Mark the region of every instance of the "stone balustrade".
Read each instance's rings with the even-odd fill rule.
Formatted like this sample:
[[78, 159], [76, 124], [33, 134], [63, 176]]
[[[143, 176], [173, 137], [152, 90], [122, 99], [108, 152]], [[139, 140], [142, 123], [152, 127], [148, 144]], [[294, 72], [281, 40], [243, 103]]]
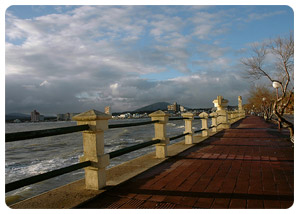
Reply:
[[[73, 117], [73, 120], [77, 121], [78, 125], [88, 124], [91, 130], [83, 131], [83, 155], [80, 159], [81, 162], [88, 160], [92, 162], [91, 166], [85, 168], [85, 183], [87, 189], [94, 189], [98, 190], [106, 186], [106, 168], [109, 164], [109, 155], [104, 154], [104, 133], [108, 128], [108, 120], [111, 119], [111, 115], [91, 109], [90, 111], [82, 113]], [[242, 108], [241, 97], [239, 97], [239, 109], [235, 111], [228, 111], [226, 109], [228, 101], [221, 96], [219, 96], [213, 102], [217, 110], [210, 114], [203, 112], [199, 114], [202, 126], [200, 137], [208, 137], [221, 130], [230, 128], [231, 124], [245, 117], [245, 112]], [[168, 123], [170, 114], [160, 110], [157, 111], [149, 115], [152, 121], [156, 121], [154, 124], [155, 135], [153, 140], [159, 140], [159, 143], [155, 144], [156, 150], [156, 158], [168, 158], [168, 152], [167, 147], [171, 139], [167, 135], [167, 129], [166, 124]], [[194, 113], [189, 112], [181, 114], [185, 122], [185, 129], [184, 133], [185, 137], [185, 144], [193, 144], [195, 132], [193, 130]], [[208, 119], [211, 119], [211, 128], [208, 127]]]
[[153, 140], [159, 139], [161, 143], [155, 144], [156, 148], [156, 157], [159, 158], [163, 158], [167, 157], [167, 146], [169, 143], [169, 138], [166, 137], [166, 125], [168, 121], [170, 114], [164, 112], [160, 110], [157, 111], [149, 115], [150, 116], [152, 121], [157, 120], [159, 120], [160, 121], [154, 124], [155, 134], [155, 138], [154, 136]]
[[199, 115], [201, 119], [202, 125], [202, 136], [204, 137], [208, 136], [208, 114], [205, 112], [203, 112], [200, 114]]

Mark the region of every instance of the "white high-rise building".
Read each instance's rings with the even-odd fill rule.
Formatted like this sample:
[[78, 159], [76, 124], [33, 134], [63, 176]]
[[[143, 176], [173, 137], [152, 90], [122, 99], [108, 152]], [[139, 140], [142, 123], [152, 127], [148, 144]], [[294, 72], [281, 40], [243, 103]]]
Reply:
[[105, 109], [105, 114], [111, 114], [111, 107], [110, 106], [106, 106]]
[[31, 113], [31, 122], [36, 122], [40, 121], [40, 113], [35, 110], [32, 112]]

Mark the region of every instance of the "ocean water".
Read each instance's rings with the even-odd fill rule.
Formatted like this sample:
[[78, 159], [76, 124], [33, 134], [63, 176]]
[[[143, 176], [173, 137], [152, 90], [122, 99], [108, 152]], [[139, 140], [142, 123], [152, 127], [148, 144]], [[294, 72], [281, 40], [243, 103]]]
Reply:
[[[8, 183], [35, 175], [71, 165], [79, 162], [79, 157], [83, 155], [82, 132], [74, 133], [49, 137], [13, 142], [7, 142], [5, 145], [5, 182]], [[150, 140], [154, 137], [154, 124], [139, 126], [113, 129], [106, 131], [104, 135], [105, 139], [105, 153], [113, 151]], [[74, 181], [84, 178], [84, 170], [82, 169], [50, 179], [6, 193], [7, 204], [26, 199]], [[6, 133], [54, 128], [73, 126], [77, 123], [73, 121], [59, 121], [57, 122], [23, 123], [5, 123], [5, 130]], [[150, 152], [155, 151], [155, 145], [114, 158], [110, 160], [110, 164], [108, 168], [112, 167]], [[184, 120], [170, 121], [167, 125], [167, 136], [172, 137], [184, 133]], [[149, 121], [149, 118], [141, 119], [110, 120], [109, 124], [129, 123], [136, 122]], [[193, 127], [196, 131], [201, 128], [201, 120], [193, 120]], [[172, 144], [183, 140], [183, 137], [170, 142]]]

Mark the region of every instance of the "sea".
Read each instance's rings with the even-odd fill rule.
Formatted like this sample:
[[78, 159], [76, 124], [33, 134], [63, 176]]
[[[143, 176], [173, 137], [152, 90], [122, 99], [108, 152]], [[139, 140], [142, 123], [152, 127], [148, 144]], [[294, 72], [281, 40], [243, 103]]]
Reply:
[[[79, 162], [79, 157], [83, 155], [82, 132], [67, 134], [21, 141], [9, 142], [5, 143], [5, 183], [8, 183], [71, 165]], [[154, 136], [154, 124], [138, 126], [124, 128], [118, 128], [105, 131], [104, 137], [105, 139], [105, 153], [151, 140]], [[6, 193], [6, 202], [8, 205], [37, 195], [50, 190], [78, 180], [84, 178], [84, 170], [80, 169], [72, 172], [28, 186]], [[72, 126], [76, 125], [75, 121], [55, 121], [51, 122], [39, 122], [33, 123], [29, 122], [19, 123], [5, 123], [5, 133], [39, 130]], [[155, 151], [154, 145], [111, 159], [108, 168], [115, 166], [148, 153]], [[184, 120], [177, 120], [167, 122], [167, 136], [171, 137], [184, 133]], [[134, 123], [137, 122], [150, 121], [150, 118], [143, 118], [139, 119], [110, 120], [108, 124]], [[193, 129], [197, 130], [201, 129], [201, 120], [193, 120]], [[183, 137], [170, 142], [172, 144], [183, 140]]]

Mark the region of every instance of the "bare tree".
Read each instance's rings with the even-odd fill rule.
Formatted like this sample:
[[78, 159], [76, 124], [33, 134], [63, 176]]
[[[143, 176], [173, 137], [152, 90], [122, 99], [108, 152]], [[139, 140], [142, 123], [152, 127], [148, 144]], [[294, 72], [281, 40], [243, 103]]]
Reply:
[[270, 120], [272, 115], [272, 105], [277, 97], [268, 89], [270, 88], [263, 85], [259, 86], [252, 86], [249, 95], [247, 104], [245, 104], [245, 108], [249, 111], [254, 111], [252, 112], [258, 113], [262, 112], [265, 119], [266, 120]]
[[294, 41], [293, 32], [287, 37], [280, 37], [261, 44], [256, 44], [252, 46], [252, 56], [248, 58], [243, 58], [241, 61], [245, 68], [246, 73], [248, 78], [256, 80], [263, 78], [265, 78], [272, 83], [277, 82], [274, 86], [277, 86], [276, 91], [276, 98], [273, 103], [273, 112], [276, 116], [278, 120], [279, 129], [282, 125], [289, 128], [292, 142], [294, 138], [294, 124], [286, 119], [284, 116], [285, 111], [292, 101], [293, 103], [294, 92], [294, 88], [293, 84], [294, 78]]

